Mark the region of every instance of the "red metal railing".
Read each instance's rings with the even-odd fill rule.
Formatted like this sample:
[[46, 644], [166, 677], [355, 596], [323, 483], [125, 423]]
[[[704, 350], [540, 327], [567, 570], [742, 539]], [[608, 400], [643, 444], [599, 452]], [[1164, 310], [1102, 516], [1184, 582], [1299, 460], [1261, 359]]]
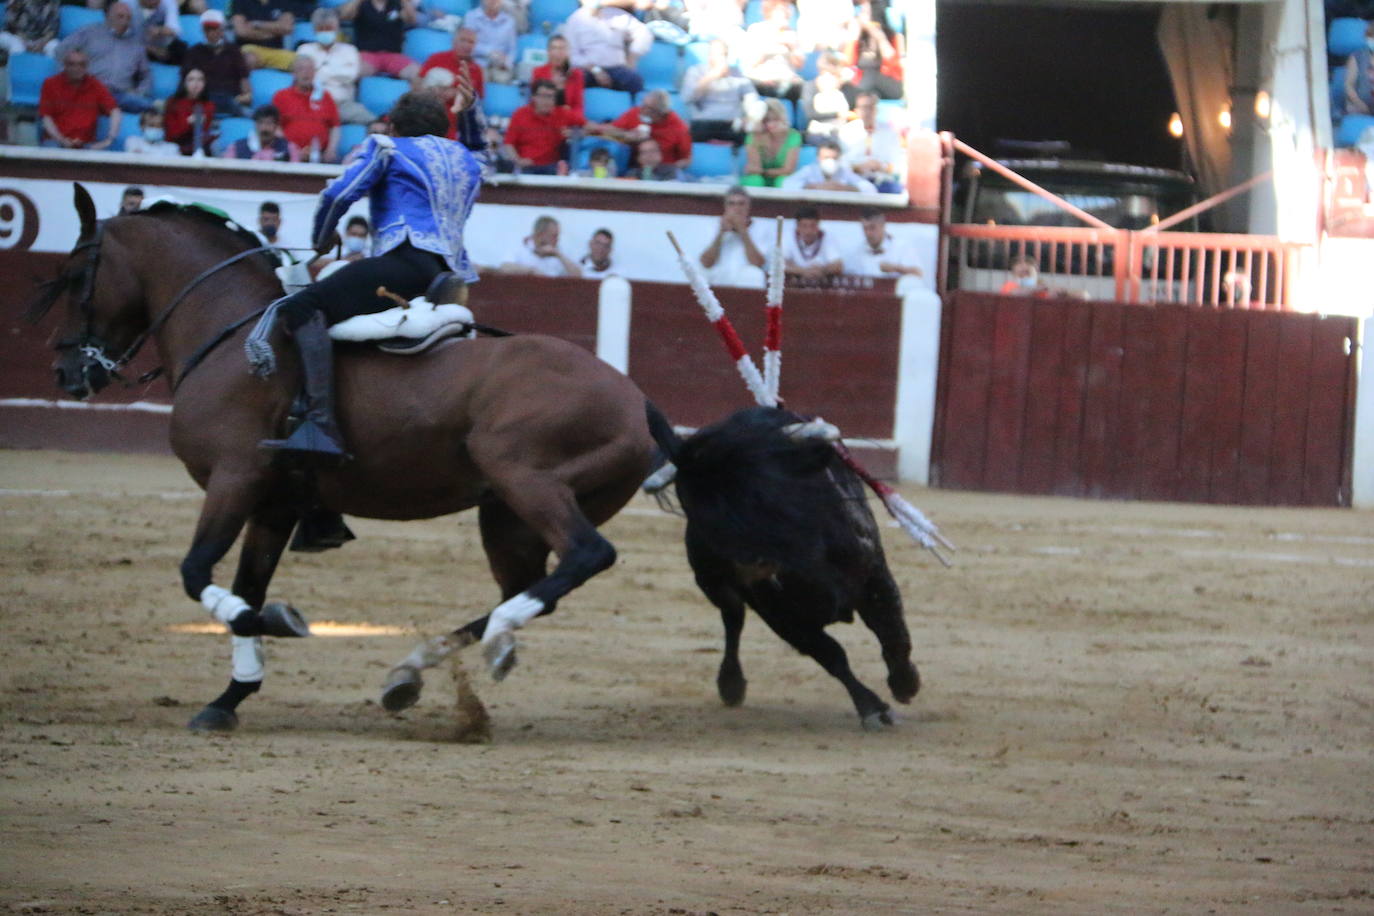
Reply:
[[1142, 304], [1171, 303], [1205, 307], [1292, 310], [1303, 245], [1268, 236], [1160, 231], [1269, 179], [1265, 174], [1213, 197], [1150, 228], [1136, 231], [1113, 228], [946, 134], [946, 173], [952, 175], [953, 151], [963, 152], [1091, 225], [1080, 228], [956, 224], [949, 222], [949, 184], [946, 189], [941, 245], [941, 287], [998, 292], [1010, 277], [1009, 266], [1018, 259], [1026, 256], [1038, 265], [1041, 283], [1053, 294]]

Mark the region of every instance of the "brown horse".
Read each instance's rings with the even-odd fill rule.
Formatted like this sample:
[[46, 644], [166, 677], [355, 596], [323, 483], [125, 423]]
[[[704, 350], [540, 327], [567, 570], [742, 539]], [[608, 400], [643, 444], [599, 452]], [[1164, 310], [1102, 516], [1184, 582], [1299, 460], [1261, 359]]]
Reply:
[[[448, 342], [422, 356], [402, 358], [361, 347], [351, 347], [337, 362], [339, 420], [355, 458], [343, 468], [314, 472], [318, 499], [325, 508], [363, 517], [402, 520], [430, 518], [477, 507], [482, 541], [503, 601], [490, 614], [420, 646], [390, 673], [382, 702], [393, 711], [415, 703], [421, 687], [420, 670], [481, 637], [493, 674], [503, 676], [515, 661], [513, 629], [553, 609], [558, 599], [613, 563], [616, 550], [596, 529], [624, 506], [651, 468], [654, 453], [643, 394], [629, 379], [577, 346], [545, 335], [519, 335]], [[57, 383], [72, 397], [85, 398], [104, 386], [146, 335], [154, 341], [174, 390], [171, 436], [173, 450], [206, 495], [189, 552], [180, 566], [185, 590], [233, 633], [234, 674], [229, 688], [191, 720], [192, 729], [231, 730], [237, 725], [236, 708], [263, 680], [261, 636], [305, 635], [309, 630], [293, 610], [277, 602], [265, 603], [268, 585], [300, 515], [299, 474], [277, 468], [257, 443], [285, 432], [298, 368], [280, 333], [273, 334], [282, 367], [267, 380], [250, 375], [243, 348], [245, 320], [282, 292], [269, 264], [243, 235], [191, 208], [165, 208], [98, 221], [90, 195], [77, 183], [74, 200], [81, 224], [80, 239], [60, 274], [29, 312], [34, 321], [64, 297], [67, 315], [55, 339]], [[247, 527], [232, 590], [212, 584], [212, 571]], [[550, 551], [559, 556], [555, 569], [546, 571]]]

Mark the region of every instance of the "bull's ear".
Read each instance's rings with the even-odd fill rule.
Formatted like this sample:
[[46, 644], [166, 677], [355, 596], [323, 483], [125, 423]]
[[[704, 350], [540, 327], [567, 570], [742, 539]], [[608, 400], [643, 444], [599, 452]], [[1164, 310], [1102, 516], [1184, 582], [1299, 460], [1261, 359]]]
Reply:
[[82, 184], [74, 181], [74, 205], [80, 220], [80, 239], [90, 238], [95, 232], [97, 220], [95, 206], [89, 193]]

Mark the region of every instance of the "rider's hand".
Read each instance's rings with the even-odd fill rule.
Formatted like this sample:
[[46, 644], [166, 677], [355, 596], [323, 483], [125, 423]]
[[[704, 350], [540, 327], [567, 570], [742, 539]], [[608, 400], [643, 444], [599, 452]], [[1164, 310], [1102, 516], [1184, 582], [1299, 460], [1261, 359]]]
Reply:
[[318, 255], [324, 255], [329, 253], [333, 250], [341, 243], [337, 231], [331, 233], [328, 237], [315, 246], [315, 250]]

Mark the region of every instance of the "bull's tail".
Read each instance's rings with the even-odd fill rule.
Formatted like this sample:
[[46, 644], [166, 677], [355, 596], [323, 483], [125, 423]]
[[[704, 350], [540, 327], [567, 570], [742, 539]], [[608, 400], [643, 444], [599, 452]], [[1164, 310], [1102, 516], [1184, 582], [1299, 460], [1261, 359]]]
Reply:
[[646, 411], [649, 428], [652, 437], [667, 461], [675, 463], [681, 451], [682, 441], [667, 418], [653, 403], [646, 400]]

